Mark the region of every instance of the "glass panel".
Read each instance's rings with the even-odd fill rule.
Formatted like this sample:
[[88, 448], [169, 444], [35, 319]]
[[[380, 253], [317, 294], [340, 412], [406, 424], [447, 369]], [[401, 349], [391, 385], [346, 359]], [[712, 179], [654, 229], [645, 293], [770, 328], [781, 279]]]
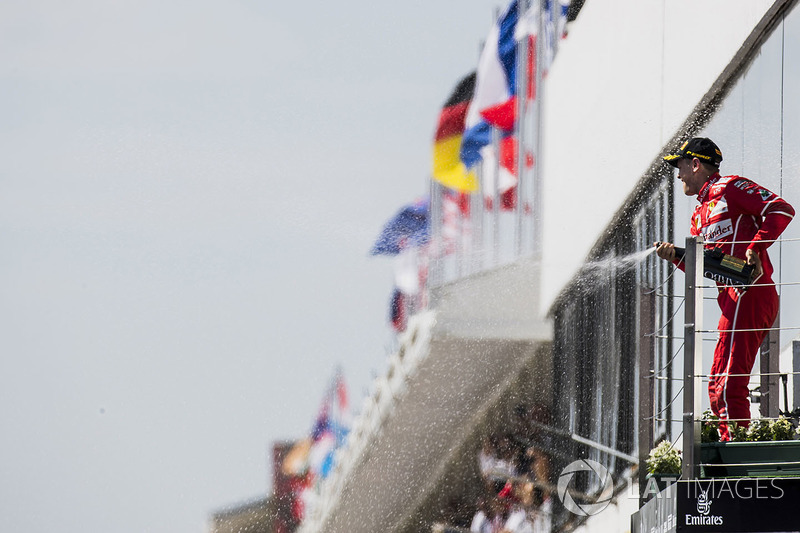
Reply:
[[[784, 52], [783, 65], [783, 151], [780, 189], [775, 191], [782, 195], [796, 210], [800, 210], [800, 101], [797, 97], [800, 92], [800, 71], [797, 67], [800, 63], [800, 10], [796, 6], [786, 17], [783, 29]], [[800, 217], [796, 217], [781, 237], [787, 242], [777, 244], [771, 251], [771, 256], [778, 267], [775, 277], [776, 282], [787, 283], [800, 282], [800, 241], [789, 241], [789, 239], [800, 239]], [[781, 296], [781, 326], [785, 328], [800, 328], [800, 286], [786, 285], [779, 288]], [[781, 332], [781, 345], [786, 347], [792, 339], [797, 339], [800, 331], [796, 329], [787, 329]], [[791, 354], [781, 360], [781, 372], [792, 371]], [[798, 391], [794, 391], [794, 405], [798, 405]], [[784, 408], [783, 399], [779, 405]]]
[[[757, 58], [744, 76], [742, 94], [743, 129], [741, 133], [743, 141], [741, 171], [742, 175], [772, 190], [778, 190], [780, 183], [781, 126], [782, 32], [780, 27], [764, 44]], [[735, 167], [726, 167], [726, 174], [737, 173]]]

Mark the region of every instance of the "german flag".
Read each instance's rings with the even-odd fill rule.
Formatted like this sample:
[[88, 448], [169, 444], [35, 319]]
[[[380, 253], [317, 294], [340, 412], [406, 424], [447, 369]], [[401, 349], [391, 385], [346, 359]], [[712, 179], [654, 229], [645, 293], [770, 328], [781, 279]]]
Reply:
[[476, 73], [472, 72], [460, 81], [452, 94], [443, 107], [436, 132], [433, 154], [433, 178], [446, 187], [459, 191], [472, 192], [477, 189], [477, 179], [474, 171], [469, 171], [460, 159], [460, 151], [467, 110], [474, 93], [475, 87]]

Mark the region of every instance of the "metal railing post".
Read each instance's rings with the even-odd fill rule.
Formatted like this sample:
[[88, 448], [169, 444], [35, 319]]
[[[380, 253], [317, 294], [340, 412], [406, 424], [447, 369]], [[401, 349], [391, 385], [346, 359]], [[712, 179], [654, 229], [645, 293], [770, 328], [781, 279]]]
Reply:
[[703, 308], [702, 310], [703, 296], [700, 288], [703, 282], [703, 242], [696, 237], [686, 237], [685, 272], [685, 312], [683, 394], [683, 458], [682, 475], [683, 479], [698, 479], [700, 472], [700, 425], [699, 414], [701, 410], [701, 403], [698, 391], [701, 387], [702, 357], [702, 343], [698, 331], [702, 329]]
[[[656, 330], [655, 321], [655, 313], [656, 299], [655, 292], [641, 288], [639, 295], [640, 320], [639, 325], [639, 407], [638, 434], [638, 442], [639, 464], [644, 466], [654, 443], [654, 417], [655, 413], [654, 404], [655, 382], [655, 340], [651, 333]], [[647, 469], [640, 466], [638, 479], [639, 487], [640, 507], [646, 502], [647, 474]]]
[[793, 357], [792, 372], [794, 373], [792, 376], [792, 383], [793, 399], [791, 407], [792, 410], [800, 408], [800, 341], [794, 340], [792, 343]]
[[[780, 333], [779, 329], [772, 329], [765, 337], [760, 350], [760, 384], [759, 388], [761, 393], [759, 409], [762, 417], [773, 418], [779, 416], [779, 408], [780, 390], [779, 385]], [[780, 314], [778, 314], [772, 328], [780, 328]]]

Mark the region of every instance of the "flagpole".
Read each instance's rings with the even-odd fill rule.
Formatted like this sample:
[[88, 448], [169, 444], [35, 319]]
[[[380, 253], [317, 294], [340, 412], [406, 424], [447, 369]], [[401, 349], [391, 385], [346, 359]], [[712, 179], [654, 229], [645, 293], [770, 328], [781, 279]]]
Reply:
[[495, 153], [494, 170], [494, 185], [492, 195], [493, 243], [494, 259], [493, 266], [498, 266], [500, 263], [500, 217], [501, 213], [499, 188], [500, 168], [499, 132], [496, 128], [492, 127], [492, 148]]
[[[482, 179], [477, 179], [477, 190], [472, 194], [471, 209], [471, 216], [475, 226], [473, 229], [473, 259], [474, 271], [481, 271], [484, 267], [484, 227], [483, 190]], [[482, 162], [479, 162], [479, 169], [482, 169]]]
[[435, 275], [432, 282], [434, 286], [439, 286], [443, 284], [445, 280], [445, 270], [446, 264], [445, 259], [444, 226], [444, 212], [443, 208], [444, 196], [444, 188], [442, 184], [432, 179], [433, 195], [435, 199], [435, 216], [434, 220], [436, 225], [435, 244], [435, 248], [433, 254], [436, 264], [434, 268]]
[[543, 81], [545, 56], [547, 51], [543, 51], [542, 42], [546, 47], [546, 40], [544, 32], [544, 3], [540, 0], [536, 0], [538, 12], [535, 62], [536, 66], [535, 77], [536, 96], [535, 103], [535, 118], [534, 122], [535, 134], [535, 145], [533, 173], [533, 179], [532, 224], [533, 228], [532, 237], [532, 243], [533, 255], [537, 258], [541, 257], [542, 238], [541, 215], [542, 177], [541, 173], [542, 165], [542, 113], [543, 107], [542, 103], [545, 97], [545, 90]]
[[461, 199], [461, 192], [459, 191], [456, 197], [456, 211], [458, 231], [455, 238], [455, 275], [457, 279], [464, 276], [463, 265], [464, 235], [464, 219], [460, 201]]
[[[492, 225], [493, 268], [500, 264], [500, 207], [499, 184], [500, 159], [499, 146], [499, 133], [496, 128], [491, 126], [492, 140], [492, 148], [495, 154], [494, 169], [494, 181], [492, 193], [492, 209], [490, 213]], [[495, 8], [493, 23], [495, 25], [500, 17], [500, 8]]]
[[[523, 217], [524, 210], [522, 206], [526, 189], [525, 184], [525, 159], [526, 147], [524, 135], [524, 119], [526, 111], [528, 81], [528, 37], [526, 31], [521, 40], [516, 43], [517, 50], [516, 109], [516, 115], [515, 126], [517, 138], [517, 152], [516, 156], [517, 176], [516, 202], [514, 207], [515, 223], [515, 240], [516, 257], [522, 257], [522, 249]], [[523, 19], [525, 15], [527, 4], [526, 0], [519, 0], [517, 6], [518, 13], [517, 24], [523, 24]]]
[[[440, 231], [439, 228], [439, 204], [440, 200], [436, 193], [436, 180], [431, 176], [429, 186], [429, 204], [430, 244], [430, 248], [429, 257], [438, 255]], [[437, 262], [429, 259], [428, 274], [428, 278], [425, 284], [435, 284], [437, 275], [436, 268]]]

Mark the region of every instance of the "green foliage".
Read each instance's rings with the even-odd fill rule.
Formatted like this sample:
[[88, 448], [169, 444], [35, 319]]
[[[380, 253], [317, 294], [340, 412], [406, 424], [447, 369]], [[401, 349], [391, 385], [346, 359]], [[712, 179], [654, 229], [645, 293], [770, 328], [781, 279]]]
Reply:
[[[734, 422], [729, 423], [730, 442], [756, 442], [790, 440], [794, 439], [795, 435], [800, 436], [800, 426], [795, 433], [793, 422], [781, 415], [777, 420], [771, 421], [763, 419], [753, 420], [747, 428], [743, 427]], [[701, 443], [717, 442], [720, 440], [719, 429], [720, 419], [709, 410], [702, 413]]]
[[792, 424], [788, 419], [783, 416], [779, 416], [777, 420], [773, 421], [771, 425], [772, 439], [776, 441], [787, 440], [792, 440], [794, 429]]
[[708, 409], [702, 413], [701, 442], [704, 443], [718, 442], [720, 440], [719, 429], [719, 418]]
[[681, 472], [681, 451], [676, 449], [667, 441], [663, 441], [651, 450], [646, 462], [647, 469], [650, 474], [672, 474], [679, 475]]
[[[747, 429], [732, 422], [730, 433], [732, 442], [761, 442], [770, 441], [793, 440], [794, 428], [790, 420], [781, 415], [777, 420], [771, 421], [763, 419], [757, 419], [752, 421]], [[796, 432], [800, 436], [800, 429]]]
[[771, 425], [769, 421], [764, 419], [758, 419], [751, 422], [746, 432], [746, 437], [747, 441], [756, 442], [769, 441], [773, 440], [773, 435]]
[[741, 426], [735, 422], [731, 422], [729, 426], [729, 430], [730, 438], [731, 442], [744, 442], [748, 440], [747, 427]]

